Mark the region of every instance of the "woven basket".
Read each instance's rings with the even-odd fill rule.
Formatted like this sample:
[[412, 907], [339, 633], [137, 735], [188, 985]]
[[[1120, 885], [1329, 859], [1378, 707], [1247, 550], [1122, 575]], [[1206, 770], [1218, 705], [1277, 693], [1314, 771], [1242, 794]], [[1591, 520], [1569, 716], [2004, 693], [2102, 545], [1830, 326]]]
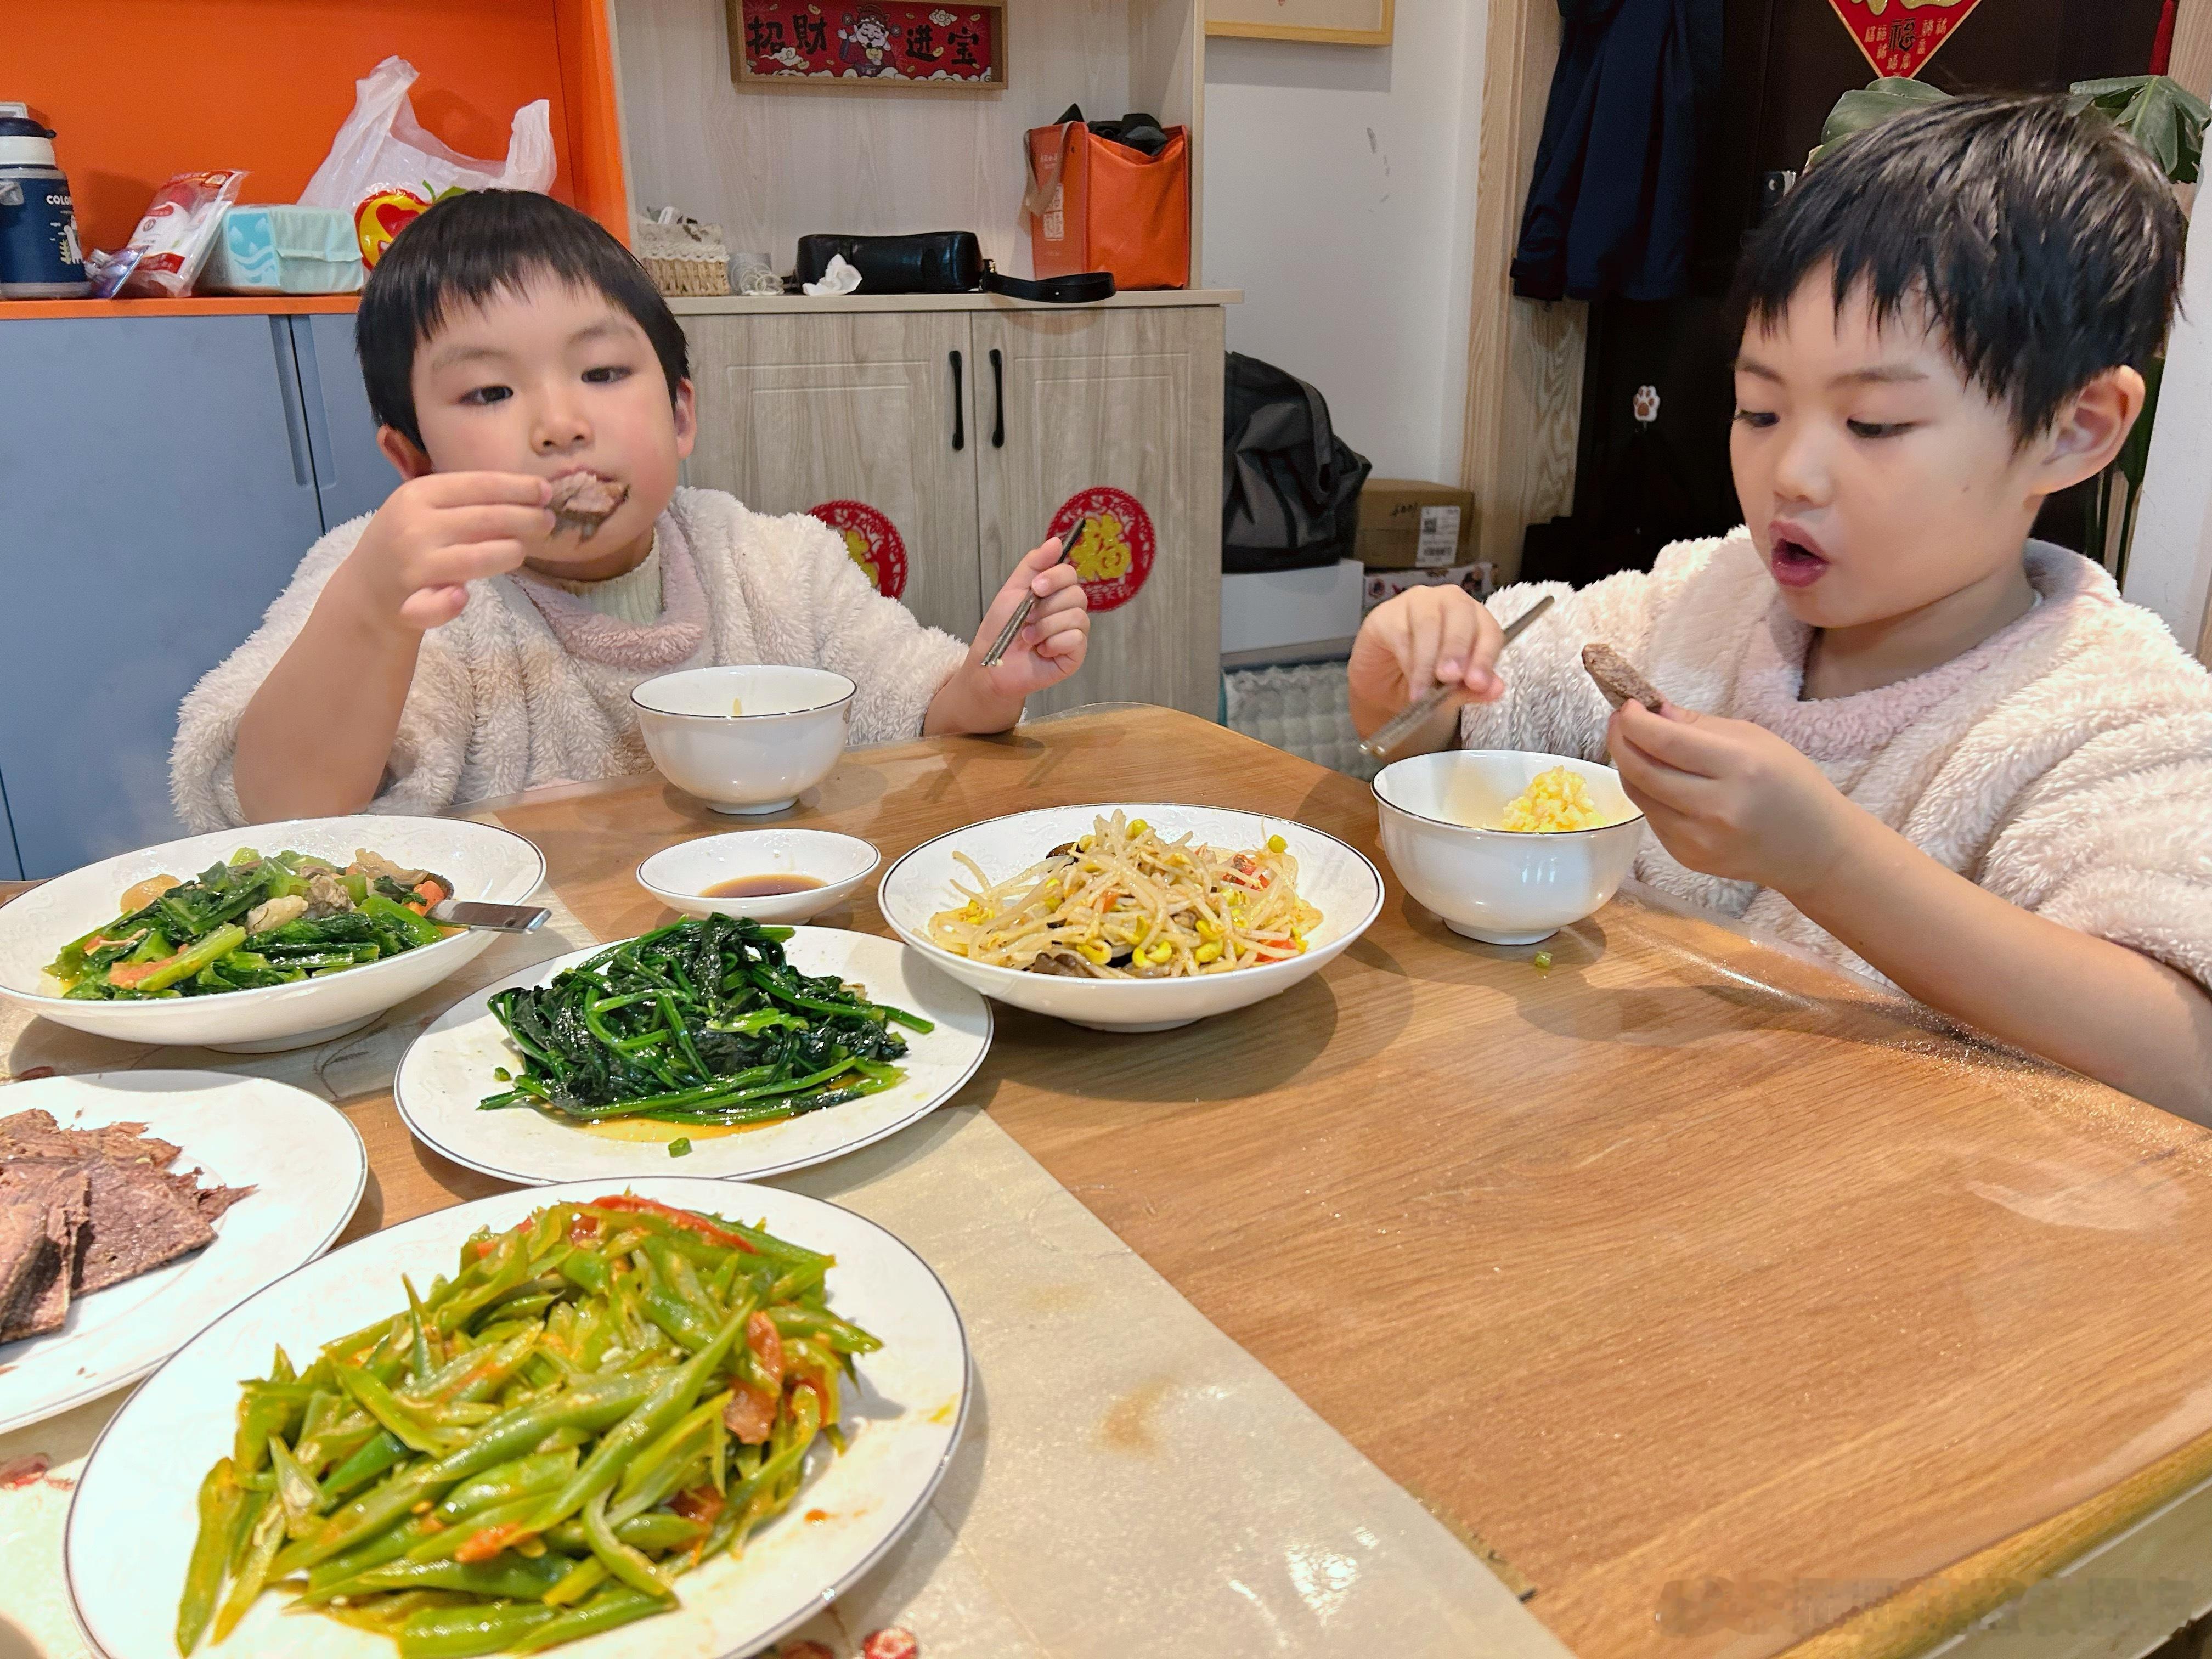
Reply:
[[668, 223], [645, 218], [635, 226], [633, 250], [659, 292], [669, 296], [714, 296], [730, 295], [729, 257], [720, 227], [688, 220]]

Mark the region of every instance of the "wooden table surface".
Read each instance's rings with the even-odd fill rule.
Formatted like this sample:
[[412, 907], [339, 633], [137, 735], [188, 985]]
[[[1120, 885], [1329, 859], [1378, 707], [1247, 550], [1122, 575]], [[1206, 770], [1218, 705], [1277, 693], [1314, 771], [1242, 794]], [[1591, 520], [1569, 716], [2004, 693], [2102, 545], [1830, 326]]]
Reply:
[[[1393, 885], [1375, 927], [1322, 975], [1256, 1008], [1162, 1035], [1107, 1036], [1002, 1007], [994, 1050], [968, 1091], [1064, 1186], [1372, 1460], [1534, 1588], [1528, 1607], [1585, 1659], [1642, 1653], [1765, 1655], [1815, 1632], [1810, 1650], [1864, 1656], [1916, 1650], [2212, 1470], [2212, 1139], [2201, 1129], [2069, 1075], [1968, 1043], [1861, 985], [1705, 919], [1628, 897], [1535, 949], [1485, 946], [1449, 933]], [[1379, 856], [1370, 793], [1358, 782], [1183, 714], [1138, 708], [1069, 717], [995, 738], [934, 740], [854, 753], [786, 819], [865, 836], [890, 858], [945, 830], [1017, 809], [1095, 801], [1197, 801], [1297, 818]], [[611, 940], [666, 919], [631, 874], [659, 846], [733, 827], [654, 777], [568, 788], [495, 805], [493, 817], [543, 848], [558, 896], [594, 934]], [[347, 1107], [368, 1144], [374, 1178], [349, 1237], [499, 1186], [411, 1143], [386, 1096]], [[823, 922], [887, 932], [867, 895]]]

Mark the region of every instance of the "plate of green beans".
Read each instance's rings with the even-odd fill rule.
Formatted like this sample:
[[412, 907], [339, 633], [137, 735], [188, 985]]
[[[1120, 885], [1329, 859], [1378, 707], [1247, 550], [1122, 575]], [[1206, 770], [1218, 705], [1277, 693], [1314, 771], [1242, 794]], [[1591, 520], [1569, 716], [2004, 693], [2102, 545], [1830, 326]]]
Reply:
[[749, 919], [713, 915], [680, 920], [638, 937], [543, 962], [461, 1001], [411, 1044], [394, 1082], [395, 1102], [414, 1136], [452, 1160], [510, 1181], [537, 1183], [678, 1173], [750, 1180], [817, 1164], [890, 1135], [955, 1097], [982, 1062], [993, 1030], [988, 1003], [898, 941], [830, 928], [765, 927]]
[[156, 1372], [113, 1417], [90, 1455], [71, 1503], [64, 1551], [69, 1591], [82, 1631], [106, 1659], [394, 1659], [563, 1650], [581, 1658], [714, 1659], [753, 1652], [804, 1622], [890, 1549], [926, 1506], [965, 1423], [969, 1358], [958, 1313], [931, 1268], [897, 1239], [854, 1212], [793, 1193], [706, 1179], [665, 1176], [613, 1189], [589, 1182], [502, 1194], [415, 1218], [299, 1269], [218, 1320]]

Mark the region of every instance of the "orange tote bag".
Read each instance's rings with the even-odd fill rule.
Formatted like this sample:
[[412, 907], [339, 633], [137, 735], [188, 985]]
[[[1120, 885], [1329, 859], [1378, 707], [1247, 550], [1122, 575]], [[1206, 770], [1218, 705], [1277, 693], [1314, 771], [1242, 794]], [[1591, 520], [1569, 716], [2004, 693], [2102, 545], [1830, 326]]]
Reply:
[[1030, 184], [1023, 204], [1029, 220], [1034, 270], [1039, 279], [1102, 270], [1112, 273], [1116, 289], [1181, 289], [1188, 284], [1190, 258], [1189, 165], [1187, 132], [1182, 126], [1165, 128], [1168, 143], [1153, 157], [1098, 137], [1079, 121], [1030, 130], [1026, 137]]

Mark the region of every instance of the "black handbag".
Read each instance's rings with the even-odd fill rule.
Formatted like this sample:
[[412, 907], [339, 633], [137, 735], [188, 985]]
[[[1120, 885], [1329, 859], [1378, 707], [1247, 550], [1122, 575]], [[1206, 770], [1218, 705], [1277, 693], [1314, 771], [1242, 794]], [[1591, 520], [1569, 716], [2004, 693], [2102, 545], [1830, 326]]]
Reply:
[[1088, 303], [1111, 297], [1115, 289], [1109, 272], [1079, 273], [1035, 282], [1000, 275], [981, 257], [979, 240], [973, 232], [942, 232], [894, 236], [810, 234], [798, 240], [796, 279], [802, 283], [820, 282], [832, 258], [841, 256], [861, 275], [860, 293], [883, 295], [963, 293], [982, 289], [1020, 299], [1059, 303]]
[[981, 288], [986, 267], [978, 238], [972, 231], [951, 231], [900, 235], [809, 234], [798, 239], [796, 275], [800, 283], [819, 283], [833, 258], [841, 256], [860, 274], [862, 295], [940, 294], [970, 292]]

